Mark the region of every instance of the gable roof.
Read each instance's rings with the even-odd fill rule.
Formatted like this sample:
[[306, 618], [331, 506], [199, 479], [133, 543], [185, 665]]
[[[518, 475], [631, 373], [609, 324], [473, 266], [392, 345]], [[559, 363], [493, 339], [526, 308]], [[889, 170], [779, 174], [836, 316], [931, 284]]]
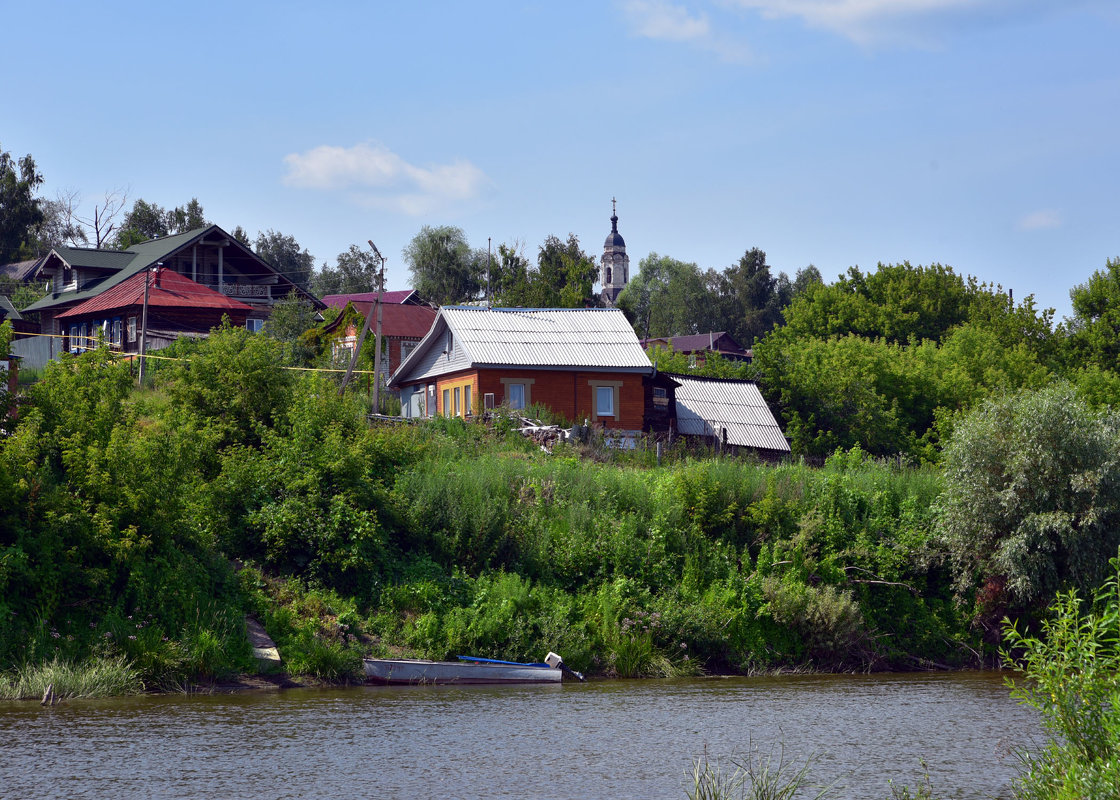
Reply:
[[728, 444], [790, 453], [790, 447], [779, 425], [754, 382], [735, 380], [691, 377], [674, 374], [673, 378], [680, 384], [675, 393], [678, 429], [680, 434], [721, 437], [725, 430]]
[[136, 244], [123, 251], [86, 248], [60, 247], [51, 249], [38, 269], [50, 259], [55, 258], [72, 267], [101, 270], [105, 272], [104, 278], [86, 283], [80, 290], [51, 293], [22, 310], [36, 311], [59, 306], [68, 306], [94, 297], [189, 246], [202, 242], [211, 234], [215, 233], [226, 239], [244, 254], [259, 262], [298, 290], [317, 308], [323, 308], [321, 301], [295, 285], [245, 245], [216, 225], [209, 226]]
[[[253, 311], [252, 307], [219, 293], [169, 269], [158, 269], [149, 284], [148, 307], [174, 307], [196, 309], [202, 308], [249, 313]], [[142, 305], [146, 272], [134, 274], [118, 284], [58, 315], [58, 319], [74, 317]]]
[[0, 265], [0, 275], [3, 275], [13, 280], [23, 282], [28, 281], [33, 273], [35, 268], [43, 258], [40, 258]]
[[0, 321], [9, 319], [14, 320], [22, 320], [22, 317], [10, 301], [8, 297], [0, 295]]
[[[444, 346], [446, 333], [450, 333], [457, 356], [442, 371], [457, 371], [465, 368], [496, 367], [539, 369], [575, 369], [651, 373], [652, 366], [624, 314], [620, 309], [534, 309], [455, 306], [441, 308], [427, 335], [392, 376], [389, 385], [399, 385], [423, 364], [433, 347]], [[438, 369], [427, 374], [440, 374]]]
[[[383, 303], [381, 308], [382, 314], [382, 336], [422, 339], [430, 330], [437, 313], [434, 309], [427, 306]], [[373, 302], [351, 302], [347, 304], [363, 319], [369, 312]], [[340, 327], [346, 315], [344, 310], [336, 319], [324, 326], [323, 330], [327, 332], [333, 331]]]
[[[377, 292], [358, 293], [324, 295], [321, 299], [326, 306], [340, 309], [344, 309], [348, 302], [369, 304], [375, 302]], [[381, 302], [386, 305], [397, 305], [409, 303], [413, 304], [420, 303], [414, 289], [381, 292]]]
[[668, 344], [675, 352], [684, 353], [691, 353], [703, 351], [718, 351], [723, 352], [745, 354], [746, 352], [732, 336], [726, 332], [712, 332], [708, 333], [669, 337], [653, 337], [642, 340], [643, 347], [660, 344]]

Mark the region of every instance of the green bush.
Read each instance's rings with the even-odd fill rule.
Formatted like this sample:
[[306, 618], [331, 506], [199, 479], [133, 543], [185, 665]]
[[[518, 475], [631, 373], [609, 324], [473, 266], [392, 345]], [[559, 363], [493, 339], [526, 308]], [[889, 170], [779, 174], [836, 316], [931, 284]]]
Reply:
[[1060, 594], [1051, 607], [1051, 614], [1037, 635], [1025, 633], [1016, 625], [1006, 621], [1004, 663], [1023, 669], [1025, 681], [1008, 680], [1014, 697], [1040, 712], [1043, 725], [1053, 736], [1040, 753], [1022, 753], [1023, 761], [1016, 787], [1017, 796], [1025, 800], [1072, 800], [1079, 797], [1106, 800], [1120, 798], [1120, 556], [1111, 560], [1112, 574], [1090, 605], [1081, 600], [1076, 592]]

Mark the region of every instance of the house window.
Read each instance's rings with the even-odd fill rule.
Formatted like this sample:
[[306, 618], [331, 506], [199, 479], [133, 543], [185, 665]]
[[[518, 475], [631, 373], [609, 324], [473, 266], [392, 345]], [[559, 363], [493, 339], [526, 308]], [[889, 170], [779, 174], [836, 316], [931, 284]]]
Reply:
[[619, 392], [623, 381], [589, 381], [592, 394], [592, 418], [608, 418], [619, 419]]
[[264, 325], [264, 321], [260, 319], [246, 319], [245, 326], [250, 332], [257, 333], [262, 331]]
[[114, 318], [112, 321], [111, 336], [111, 344], [115, 347], [120, 348], [122, 343], [122, 322], [120, 318]]
[[615, 415], [614, 392], [614, 388], [607, 386], [600, 386], [595, 388], [595, 399], [596, 415], [602, 417], [611, 417]]
[[500, 382], [504, 388], [504, 404], [512, 409], [526, 409], [534, 402], [532, 395], [532, 385], [536, 379], [516, 378], [501, 378]]
[[450, 400], [450, 390], [445, 388], [442, 392], [443, 408], [443, 413], [445, 417], [451, 417]]
[[88, 348], [89, 344], [88, 330], [87, 323], [82, 323], [80, 327], [79, 344], [80, 348]]
[[401, 361], [403, 362], [412, 352], [419, 343], [415, 341], [401, 342]]
[[455, 387], [453, 391], [454, 397], [454, 416], [460, 416], [460, 409], [461, 391], [460, 387]]
[[484, 410], [493, 410], [495, 407], [495, 397], [494, 393], [484, 393]]
[[129, 342], [135, 342], [137, 338], [137, 319], [134, 315], [127, 318], [127, 338]]
[[662, 387], [653, 387], [653, 402], [655, 407], [666, 407], [668, 404], [668, 392], [666, 388]]
[[471, 385], [466, 385], [464, 388], [464, 408], [465, 416], [472, 416], [473, 413], [472, 408], [472, 389]]
[[79, 329], [77, 325], [70, 325], [70, 337], [69, 348], [72, 353], [77, 352], [80, 346], [79, 333]]

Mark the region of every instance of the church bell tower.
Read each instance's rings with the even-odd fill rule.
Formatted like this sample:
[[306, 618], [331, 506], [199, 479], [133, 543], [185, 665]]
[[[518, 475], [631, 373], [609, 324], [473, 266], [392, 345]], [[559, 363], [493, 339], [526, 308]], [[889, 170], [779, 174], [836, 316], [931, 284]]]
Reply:
[[616, 200], [612, 198], [612, 230], [606, 238], [600, 267], [601, 301], [604, 306], [614, 307], [617, 297], [628, 283], [629, 273], [629, 260], [624, 239], [618, 232], [617, 225]]

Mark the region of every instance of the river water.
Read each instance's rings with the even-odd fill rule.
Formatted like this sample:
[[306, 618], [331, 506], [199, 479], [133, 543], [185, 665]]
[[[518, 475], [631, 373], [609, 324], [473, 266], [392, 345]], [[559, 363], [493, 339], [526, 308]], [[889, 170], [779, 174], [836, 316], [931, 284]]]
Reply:
[[673, 798], [684, 799], [685, 773], [698, 755], [725, 767], [753, 749], [798, 763], [812, 754], [815, 780], [836, 783], [833, 797], [889, 798], [888, 779], [916, 787], [925, 760], [937, 797], [1008, 797], [1017, 747], [1038, 745], [1041, 735], [1035, 714], [1011, 701], [998, 673], [971, 673], [615, 681], [535, 687], [369, 687], [221, 695], [158, 696], [71, 702], [47, 710], [36, 703], [0, 703], [0, 798], [214, 798]]

